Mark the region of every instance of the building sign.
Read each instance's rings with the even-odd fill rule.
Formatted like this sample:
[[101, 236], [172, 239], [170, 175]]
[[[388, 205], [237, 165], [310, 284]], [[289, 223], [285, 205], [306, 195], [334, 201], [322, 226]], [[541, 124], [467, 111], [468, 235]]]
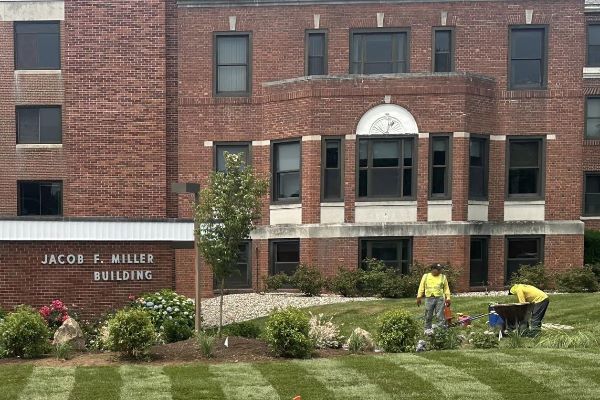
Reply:
[[[108, 255], [94, 254], [90, 257], [80, 254], [44, 254], [40, 264], [49, 266], [56, 265], [78, 265], [91, 264], [99, 267], [105, 265], [124, 265], [128, 266], [135, 265], [154, 265], [154, 255], [147, 253], [128, 253], [124, 254], [112, 254]], [[130, 269], [108, 270], [99, 268], [92, 272], [92, 281], [97, 282], [120, 281], [149, 281], [153, 279], [151, 270], [142, 268], [140, 269]]]

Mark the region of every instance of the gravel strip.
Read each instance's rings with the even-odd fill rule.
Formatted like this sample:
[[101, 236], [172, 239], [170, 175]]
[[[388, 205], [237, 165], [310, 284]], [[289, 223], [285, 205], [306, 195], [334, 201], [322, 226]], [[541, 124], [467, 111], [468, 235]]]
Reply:
[[[317, 297], [307, 297], [297, 294], [268, 293], [268, 294], [249, 293], [245, 294], [236, 294], [226, 295], [224, 299], [224, 304], [223, 321], [224, 325], [250, 320], [269, 315], [271, 311], [277, 308], [285, 308], [291, 306], [301, 308], [331, 304], [352, 302], [377, 300], [377, 298], [369, 297], [364, 297], [348, 298], [336, 295], [324, 295]], [[219, 304], [220, 298], [219, 296], [202, 301], [202, 312], [205, 326], [214, 326], [218, 325], [219, 315]]]

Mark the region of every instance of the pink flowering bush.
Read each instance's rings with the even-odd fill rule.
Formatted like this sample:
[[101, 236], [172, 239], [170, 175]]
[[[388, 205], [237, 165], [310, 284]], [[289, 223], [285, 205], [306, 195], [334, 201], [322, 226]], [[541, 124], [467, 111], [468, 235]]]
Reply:
[[69, 318], [68, 309], [61, 300], [53, 300], [50, 306], [44, 306], [39, 309], [39, 312], [44, 319], [52, 330], [55, 330], [59, 328], [65, 320]]

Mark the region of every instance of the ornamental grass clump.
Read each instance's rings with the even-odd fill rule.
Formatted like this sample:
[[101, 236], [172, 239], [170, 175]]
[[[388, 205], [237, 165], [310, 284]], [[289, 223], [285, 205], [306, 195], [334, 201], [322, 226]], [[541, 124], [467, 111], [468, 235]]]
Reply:
[[277, 356], [289, 358], [309, 358], [314, 350], [315, 345], [309, 334], [310, 329], [310, 325], [308, 316], [297, 308], [289, 308], [273, 312], [269, 317], [265, 329], [265, 338], [270, 347]]
[[7, 357], [35, 358], [40, 357], [50, 350], [50, 345], [49, 340], [50, 332], [47, 324], [38, 311], [30, 307], [22, 306], [16, 309], [16, 311], [7, 315], [0, 324], [0, 353]]
[[415, 347], [417, 335], [419, 330], [419, 326], [413, 316], [408, 312], [404, 310], [387, 311], [380, 317], [377, 330], [377, 339], [379, 344], [385, 351], [394, 353], [411, 351]]
[[561, 349], [579, 348], [586, 349], [597, 349], [600, 345], [600, 330], [596, 329], [595, 331], [580, 331], [548, 330], [544, 331], [535, 345], [535, 347]]
[[310, 323], [309, 336], [314, 341], [316, 348], [339, 348], [342, 346], [344, 338], [340, 333], [339, 329], [332, 321], [332, 317], [328, 319], [324, 318], [323, 314], [314, 315], [310, 312], [310, 316], [309, 325]]
[[108, 345], [111, 350], [121, 352], [124, 356], [138, 359], [146, 356], [149, 348], [155, 343], [156, 335], [150, 316], [148, 312], [140, 309], [125, 309], [117, 312], [108, 322]]

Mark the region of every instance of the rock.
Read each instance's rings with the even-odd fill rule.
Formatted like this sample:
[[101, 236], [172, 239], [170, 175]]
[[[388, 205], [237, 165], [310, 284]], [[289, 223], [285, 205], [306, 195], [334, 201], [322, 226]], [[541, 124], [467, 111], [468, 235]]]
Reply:
[[54, 335], [53, 345], [57, 345], [70, 344], [74, 350], [79, 350], [77, 351], [85, 350], [85, 338], [81, 329], [77, 321], [71, 318], [67, 318], [63, 323], [57, 330]]

